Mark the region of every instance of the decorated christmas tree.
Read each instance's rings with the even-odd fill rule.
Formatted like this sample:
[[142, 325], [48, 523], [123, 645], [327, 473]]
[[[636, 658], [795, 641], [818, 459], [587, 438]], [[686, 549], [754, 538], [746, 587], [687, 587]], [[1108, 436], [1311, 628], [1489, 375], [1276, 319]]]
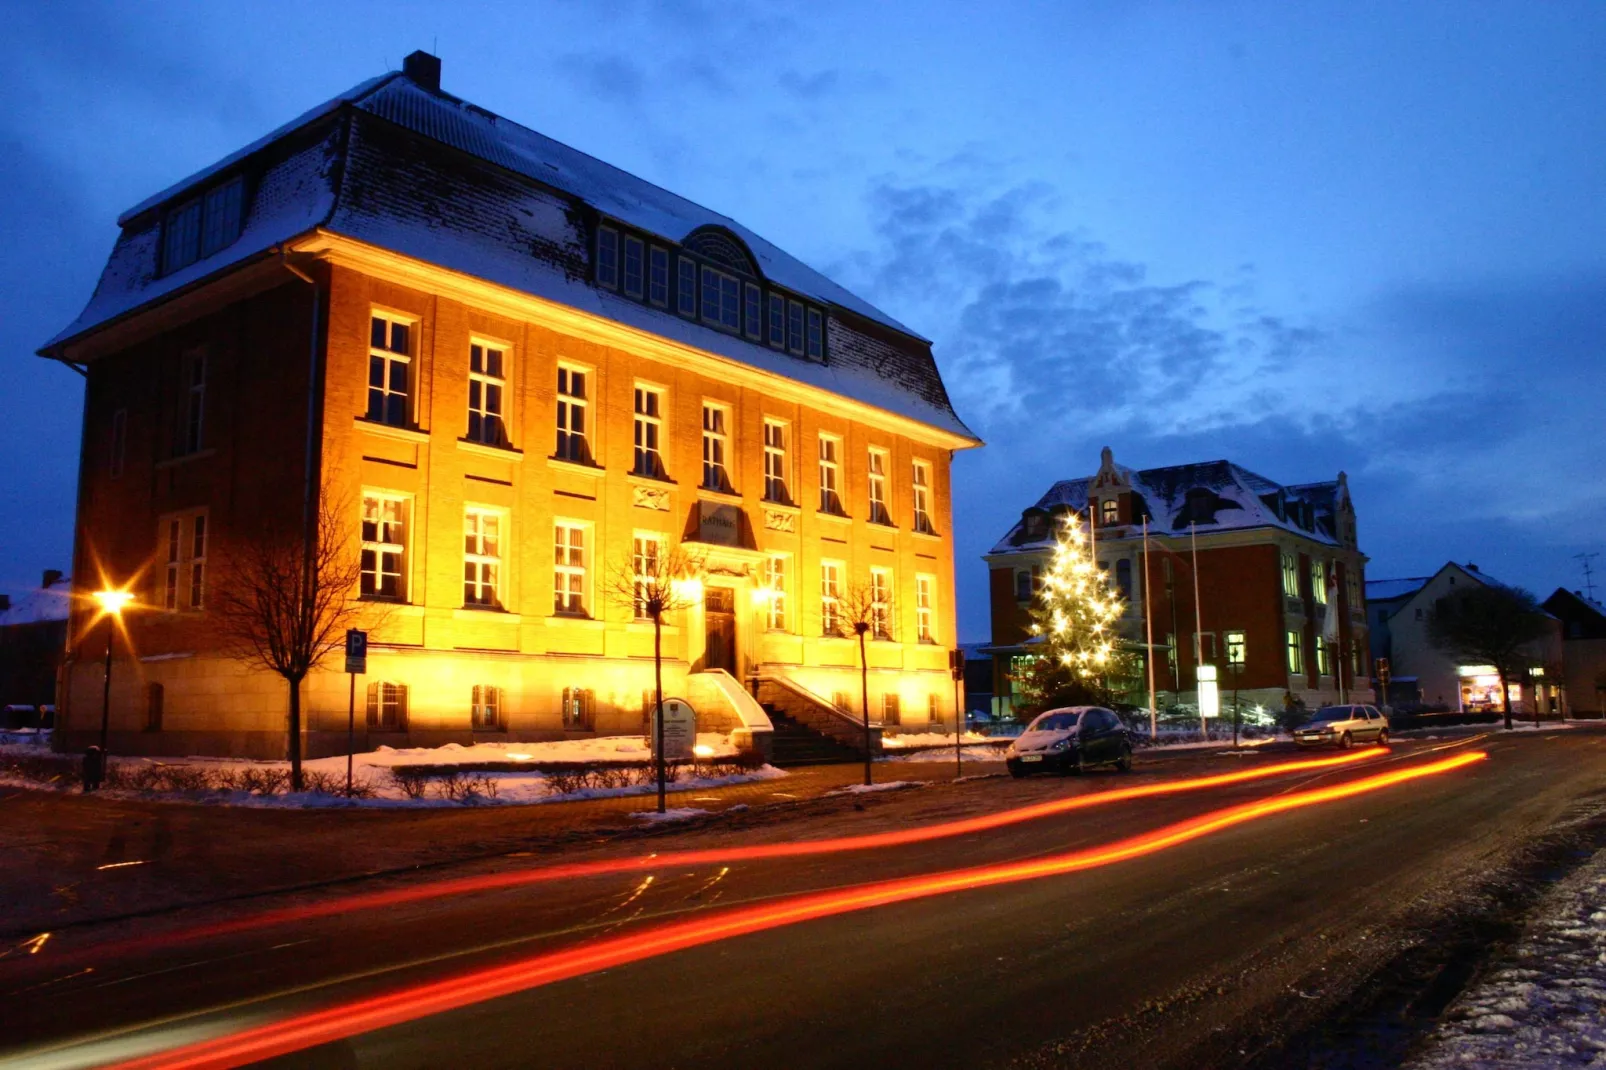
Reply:
[[1110, 703], [1112, 685], [1131, 675], [1133, 655], [1122, 648], [1117, 626], [1125, 611], [1125, 604], [1094, 560], [1078, 514], [1070, 514], [1063, 518], [1050, 565], [1043, 578], [1031, 611], [1033, 640], [1028, 644], [1034, 659], [1022, 684], [1023, 697], [1036, 709], [1065, 705]]

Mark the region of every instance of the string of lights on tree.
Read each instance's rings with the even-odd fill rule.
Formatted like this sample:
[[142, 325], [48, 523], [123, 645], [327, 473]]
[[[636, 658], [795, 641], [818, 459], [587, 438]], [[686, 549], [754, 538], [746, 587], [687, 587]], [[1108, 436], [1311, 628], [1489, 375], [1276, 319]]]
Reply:
[[1042, 578], [1042, 588], [1032, 608], [1032, 632], [1039, 637], [1038, 656], [1055, 666], [1063, 667], [1077, 679], [1090, 680], [1103, 676], [1113, 667], [1117, 657], [1115, 626], [1126, 610], [1121, 596], [1110, 588], [1108, 577], [1096, 565], [1077, 513], [1063, 517], [1049, 568]]

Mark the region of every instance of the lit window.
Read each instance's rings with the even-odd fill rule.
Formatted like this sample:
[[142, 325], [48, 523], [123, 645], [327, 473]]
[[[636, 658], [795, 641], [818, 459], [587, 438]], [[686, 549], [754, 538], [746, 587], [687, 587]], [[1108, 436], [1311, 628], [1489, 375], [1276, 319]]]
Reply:
[[582, 615], [586, 613], [585, 587], [586, 583], [585, 530], [581, 525], [559, 521], [555, 526], [554, 589], [554, 612], [561, 614]]
[[653, 388], [637, 385], [634, 392], [634, 460], [632, 470], [634, 474], [657, 479], [665, 478], [665, 471], [660, 451], [662, 415], [662, 401], [661, 392]]
[[647, 602], [656, 594], [661, 596], [659, 569], [662, 546], [662, 537], [654, 534], [638, 534], [633, 538], [632, 555], [632, 571], [634, 586], [633, 604], [635, 617], [639, 620], [651, 619], [651, 609]]
[[205, 353], [188, 354], [184, 360], [184, 390], [182, 402], [183, 420], [177, 455], [189, 455], [200, 451], [203, 443], [205, 400], [207, 381], [207, 361]]
[[807, 355], [812, 359], [823, 359], [823, 318], [820, 311], [812, 308], [807, 311]]
[[474, 729], [498, 729], [501, 725], [502, 692], [500, 688], [489, 685], [473, 685], [471, 695], [471, 724]]
[[1312, 592], [1314, 600], [1317, 604], [1326, 604], [1328, 600], [1326, 562], [1313, 560], [1311, 564], [1311, 576]]
[[369, 685], [367, 693], [367, 723], [370, 728], [385, 730], [400, 730], [406, 728], [407, 706], [407, 685], [390, 682], [377, 682]]
[[501, 347], [475, 342], [470, 348], [470, 357], [468, 407], [468, 440], [494, 446], [502, 446], [506, 444], [503, 402], [505, 391], [505, 354]]
[[787, 340], [788, 350], [801, 356], [804, 352], [804, 307], [801, 303], [794, 301], [788, 301]]
[[1246, 637], [1243, 631], [1230, 631], [1225, 634], [1226, 659], [1229, 665], [1242, 667], [1246, 661]]
[[1118, 524], [1118, 503], [1116, 499], [1111, 498], [1102, 500], [1100, 507], [1100, 524], [1106, 526]]
[[591, 689], [573, 688], [564, 688], [561, 699], [563, 727], [569, 730], [590, 731], [594, 730], [594, 694]]
[[747, 282], [744, 286], [744, 312], [745, 332], [748, 337], [756, 340], [760, 338], [763, 330], [762, 293], [757, 285]]
[[890, 612], [892, 596], [892, 583], [890, 571], [883, 568], [871, 568], [870, 573], [870, 619], [871, 637], [875, 639], [891, 639], [891, 619]]
[[599, 228], [597, 246], [597, 279], [599, 284], [609, 288], [616, 288], [618, 284], [618, 232], [613, 228], [604, 226]]
[[917, 640], [922, 643], [935, 643], [935, 577], [928, 575], [916, 575], [916, 610]]
[[785, 342], [785, 299], [780, 295], [772, 293], [769, 297], [768, 306], [768, 343], [774, 348], [784, 348]]
[[677, 311], [682, 315], [689, 318], [696, 318], [697, 302], [696, 284], [697, 274], [696, 262], [680, 256], [677, 260], [678, 283], [677, 288]]
[[364, 494], [362, 504], [360, 563], [360, 594], [365, 597], [406, 600], [406, 588], [404, 571], [407, 503], [405, 499], [374, 494]]
[[887, 525], [892, 524], [886, 502], [886, 478], [887, 454], [885, 450], [871, 449], [868, 456], [868, 480], [869, 522]]
[[901, 724], [901, 705], [900, 696], [895, 693], [884, 693], [882, 697], [882, 724], [890, 726], [897, 726]]
[[588, 465], [591, 459], [587, 434], [587, 385], [588, 371], [559, 365], [557, 395], [557, 435], [556, 456], [560, 459]]
[[766, 613], [766, 623], [769, 630], [784, 631], [787, 627], [787, 559], [785, 555], [770, 554], [766, 560], [765, 575], [765, 583], [768, 594]]
[[409, 426], [411, 323], [375, 312], [371, 317], [367, 419], [373, 421], [399, 427]]
[[1319, 676], [1332, 676], [1329, 644], [1325, 638], [1318, 636], [1315, 640], [1315, 649], [1317, 665], [1317, 672]]
[[1285, 596], [1292, 598], [1298, 598], [1300, 594], [1299, 587], [1299, 574], [1297, 558], [1293, 553], [1283, 552], [1281, 556], [1282, 570], [1282, 585]]
[[821, 561], [821, 618], [822, 636], [837, 636], [841, 634], [841, 623], [840, 608], [842, 563], [834, 561]]
[[1299, 632], [1290, 630], [1286, 634], [1288, 671], [1292, 674], [1303, 674], [1303, 658], [1301, 636]]
[[464, 606], [485, 607], [499, 607], [500, 556], [500, 514], [494, 511], [472, 507], [465, 510], [464, 571]]
[[648, 296], [652, 304], [662, 307], [667, 307], [669, 300], [669, 253], [664, 249], [655, 246], [650, 249], [649, 262]]
[[930, 485], [930, 465], [923, 461], [915, 461], [913, 465], [912, 490], [914, 521], [914, 531], [926, 534], [934, 534], [935, 530], [931, 520], [929, 503]]
[[838, 458], [839, 440], [831, 436], [821, 435], [819, 441], [819, 451], [820, 511], [836, 515], [845, 515], [838, 490]]
[[623, 275], [623, 290], [627, 296], [639, 298], [643, 295], [645, 260], [645, 245], [640, 239], [627, 236], [624, 240]]
[[733, 333], [739, 332], [741, 326], [740, 285], [736, 278], [705, 265], [702, 269], [702, 319]]
[[734, 493], [726, 466], [728, 441], [727, 426], [727, 410], [720, 406], [705, 403], [703, 407], [703, 433], [702, 437], [703, 469], [702, 486], [707, 489], [727, 493]]
[[791, 504], [787, 478], [786, 425], [780, 421], [766, 420], [764, 426], [764, 470], [765, 474], [764, 497], [766, 501], [782, 504]]

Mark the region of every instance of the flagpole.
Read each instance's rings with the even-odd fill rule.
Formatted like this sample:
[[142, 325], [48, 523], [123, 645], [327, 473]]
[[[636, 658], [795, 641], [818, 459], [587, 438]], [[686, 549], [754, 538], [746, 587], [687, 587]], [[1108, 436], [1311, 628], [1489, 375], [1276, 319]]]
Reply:
[[1190, 520], [1190, 538], [1192, 554], [1192, 565], [1196, 623], [1194, 638], [1196, 672], [1195, 677], [1196, 701], [1200, 707], [1202, 731], [1202, 739], [1208, 743], [1208, 720], [1203, 716], [1201, 691], [1199, 680], [1199, 668], [1202, 663], [1202, 610], [1200, 598], [1199, 577], [1197, 554], [1196, 523]]
[[1149, 547], [1147, 517], [1143, 516], [1142, 521], [1143, 545], [1143, 590], [1146, 644], [1146, 655], [1151, 744], [1157, 743], [1157, 716], [1156, 705], [1152, 623], [1149, 599]]

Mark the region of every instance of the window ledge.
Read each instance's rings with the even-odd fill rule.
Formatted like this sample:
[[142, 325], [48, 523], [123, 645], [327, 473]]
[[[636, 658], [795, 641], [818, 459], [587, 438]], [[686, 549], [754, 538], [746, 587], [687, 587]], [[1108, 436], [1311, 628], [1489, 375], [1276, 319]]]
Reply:
[[589, 616], [569, 614], [556, 614], [544, 618], [548, 627], [577, 628], [588, 630], [601, 630], [606, 626], [606, 622]]
[[874, 527], [886, 529], [892, 531], [897, 531], [898, 527], [889, 520], [879, 520], [871, 518], [867, 518], [866, 522]]
[[189, 462], [214, 456], [217, 452], [215, 448], [207, 448], [169, 458], [156, 462], [154, 467], [159, 470], [178, 466]]
[[742, 496], [733, 492], [725, 492], [699, 486], [697, 492], [699, 498], [740, 506], [744, 504], [744, 500]]
[[601, 466], [593, 464], [572, 461], [554, 456], [548, 456], [547, 461], [549, 467], [557, 470], [570, 472], [594, 478], [599, 478], [605, 474], [605, 469]]
[[386, 437], [414, 443], [427, 443], [430, 439], [429, 432], [405, 427], [399, 427], [370, 420], [364, 417], [355, 417], [354, 424], [357, 429], [382, 437]]
[[815, 514], [820, 518], [839, 523], [848, 524], [852, 524], [852, 518], [845, 514], [820, 510]]
[[626, 479], [630, 484], [652, 487], [671, 487], [678, 486], [677, 482], [666, 477], [659, 477], [643, 475], [632, 471], [626, 473]]
[[773, 500], [766, 498], [759, 503], [766, 509], [783, 512], [796, 516], [801, 514], [801, 508], [794, 503]]
[[[637, 634], [653, 634], [654, 626], [650, 620], [632, 620], [627, 625], [627, 632]], [[678, 635], [681, 630], [679, 626], [665, 623], [662, 627], [662, 634], [667, 635]], [[588, 618], [553, 618], [557, 619], [590, 619]]]
[[519, 614], [510, 612], [502, 608], [489, 606], [485, 607], [463, 606], [452, 611], [453, 619], [483, 621], [489, 619], [501, 623], [508, 623], [515, 624], [520, 623], [522, 619]]
[[457, 448], [470, 453], [514, 462], [523, 461], [523, 452], [510, 446], [496, 446], [465, 438], [458, 438], [457, 443]]
[[917, 529], [910, 529], [909, 533], [914, 537], [935, 542], [941, 542], [944, 537], [935, 531], [924, 531]]

